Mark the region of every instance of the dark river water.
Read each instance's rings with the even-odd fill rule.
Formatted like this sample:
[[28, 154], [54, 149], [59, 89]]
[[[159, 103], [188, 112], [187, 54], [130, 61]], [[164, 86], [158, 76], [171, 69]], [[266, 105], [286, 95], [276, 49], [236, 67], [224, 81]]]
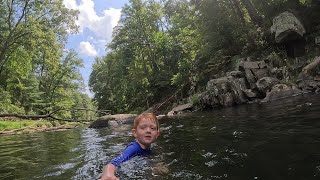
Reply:
[[[259, 104], [251, 104], [207, 112], [201, 112], [160, 119], [161, 136], [152, 148], [154, 153], [149, 157], [136, 157], [125, 163], [119, 168], [117, 173], [121, 180], [130, 179], [187, 179], [194, 180], [221, 179], [248, 180], [252, 179], [265, 180], [303, 180], [320, 179], [320, 94], [310, 94], [269, 103]], [[0, 135], [0, 179], [6, 180], [17, 179], [55, 179], [59, 180], [70, 179], [97, 179], [100, 175], [104, 164], [120, 153], [132, 139], [130, 131], [131, 127], [128, 125], [113, 129], [107, 128], [98, 130], [86, 128], [55, 132], [50, 132], [21, 135]], [[155, 173], [154, 169], [159, 163], [169, 168], [169, 172], [160, 174]]]

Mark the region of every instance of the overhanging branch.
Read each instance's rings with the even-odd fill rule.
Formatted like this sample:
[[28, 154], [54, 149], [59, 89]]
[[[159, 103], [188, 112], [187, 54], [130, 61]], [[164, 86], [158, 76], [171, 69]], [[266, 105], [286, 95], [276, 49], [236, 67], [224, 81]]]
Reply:
[[0, 114], [0, 118], [3, 117], [7, 117], [5, 118], [12, 117], [19, 118], [21, 119], [36, 120], [40, 119], [55, 120], [71, 122], [88, 122], [88, 120], [84, 120], [68, 119], [58, 118], [53, 115], [60, 111], [90, 111], [99, 112], [98, 110], [94, 110], [90, 109], [78, 108], [80, 109], [58, 109], [47, 114], [43, 115], [24, 115], [13, 113]]

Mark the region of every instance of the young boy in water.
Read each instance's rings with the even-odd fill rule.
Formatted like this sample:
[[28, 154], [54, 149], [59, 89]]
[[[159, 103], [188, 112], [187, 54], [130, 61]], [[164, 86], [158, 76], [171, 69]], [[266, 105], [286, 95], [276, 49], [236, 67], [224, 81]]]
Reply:
[[119, 156], [115, 158], [105, 166], [105, 167], [100, 180], [118, 180], [118, 179], [115, 175], [115, 171], [118, 166], [122, 163], [138, 155], [139, 156], [144, 156], [150, 154], [151, 152], [150, 148], [151, 144], [155, 142], [158, 137], [160, 133], [159, 128], [159, 123], [156, 116], [152, 113], [143, 113], [136, 117], [134, 121], [134, 126], [132, 130], [132, 134], [136, 139], [136, 141], [130, 143], [123, 152]]

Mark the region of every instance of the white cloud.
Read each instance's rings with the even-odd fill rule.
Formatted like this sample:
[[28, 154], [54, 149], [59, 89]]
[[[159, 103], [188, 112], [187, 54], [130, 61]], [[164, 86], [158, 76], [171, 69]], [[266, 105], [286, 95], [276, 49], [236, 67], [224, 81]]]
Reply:
[[110, 16], [111, 18], [111, 24], [112, 28], [113, 28], [117, 25], [121, 15], [121, 9], [117, 9], [111, 8], [109, 10], [105, 10], [104, 13], [105, 16]]
[[67, 8], [72, 9], [76, 9], [77, 8], [76, 1], [77, 0], [64, 0], [64, 4]]
[[84, 41], [80, 43], [79, 48], [80, 53], [88, 56], [93, 57], [97, 55], [98, 54], [94, 46], [89, 43], [91, 42]]
[[105, 39], [108, 42], [110, 42], [112, 33], [112, 29], [116, 26], [121, 14], [121, 9], [110, 8], [103, 11], [103, 15], [102, 16], [98, 16], [94, 8], [94, 1], [92, 0], [81, 0], [80, 5], [77, 5], [76, 0], [64, 0], [64, 3], [67, 8], [75, 9], [79, 10], [80, 13], [76, 22], [79, 27], [79, 31], [82, 32], [86, 28], [87, 28], [94, 33], [97, 37]]

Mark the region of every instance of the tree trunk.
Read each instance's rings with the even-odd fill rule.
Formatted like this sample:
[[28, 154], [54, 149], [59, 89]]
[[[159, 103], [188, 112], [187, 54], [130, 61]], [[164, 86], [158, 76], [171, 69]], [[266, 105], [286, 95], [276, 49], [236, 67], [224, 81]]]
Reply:
[[87, 111], [100, 112], [96, 110], [81, 108], [77, 108], [79, 109], [59, 109], [47, 114], [43, 115], [24, 115], [12, 113], [13, 114], [0, 114], [0, 118], [3, 117], [3, 118], [10, 117], [14, 117], [22, 119], [35, 120], [42, 119], [55, 120], [71, 122], [87, 122], [87, 120], [83, 120], [67, 119], [57, 118], [52, 115], [60, 111]]

